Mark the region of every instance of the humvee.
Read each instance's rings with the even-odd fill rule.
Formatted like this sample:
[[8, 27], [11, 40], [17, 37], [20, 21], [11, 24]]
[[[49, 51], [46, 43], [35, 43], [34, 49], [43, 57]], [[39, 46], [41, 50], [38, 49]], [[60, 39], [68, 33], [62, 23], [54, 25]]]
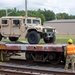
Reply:
[[4, 17], [1, 17], [0, 22], [0, 40], [2, 40], [2, 37], [8, 37], [10, 41], [16, 41], [20, 38], [18, 37], [27, 38], [28, 42], [31, 44], [38, 44], [41, 38], [42, 39], [43, 37], [44, 42], [47, 43], [54, 43], [56, 37], [55, 36], [55, 28], [51, 27], [49, 27], [45, 26], [45, 27], [41, 25], [41, 19], [39, 18], [31, 17], [17, 16], [8, 16]]

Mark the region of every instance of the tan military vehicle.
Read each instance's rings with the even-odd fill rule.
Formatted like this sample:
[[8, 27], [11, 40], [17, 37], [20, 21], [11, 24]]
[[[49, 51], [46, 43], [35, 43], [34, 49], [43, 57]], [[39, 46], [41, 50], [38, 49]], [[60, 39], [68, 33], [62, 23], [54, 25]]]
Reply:
[[41, 38], [42, 39], [43, 38], [45, 43], [53, 43], [55, 40], [55, 28], [49, 27], [45, 27], [41, 25], [41, 19], [40, 18], [30, 17], [24, 18], [26, 17], [21, 16], [17, 17], [19, 16], [9, 16], [5, 17], [1, 17], [0, 22], [0, 39], [1, 41], [2, 37], [8, 37], [10, 41], [16, 41], [20, 38], [19, 37], [25, 38], [26, 37], [29, 43], [32, 44], [38, 44]]

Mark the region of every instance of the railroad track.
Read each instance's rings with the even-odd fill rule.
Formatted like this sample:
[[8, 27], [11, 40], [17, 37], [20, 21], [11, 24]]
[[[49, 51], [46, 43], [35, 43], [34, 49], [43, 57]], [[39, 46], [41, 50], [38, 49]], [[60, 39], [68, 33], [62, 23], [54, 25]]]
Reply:
[[[40, 67], [36, 66], [32, 66], [22, 65], [10, 64], [6, 63], [8, 64], [4, 63], [2, 64], [0, 64], [0, 75], [75, 75], [75, 73], [68, 72], [64, 72], [63, 69], [59, 70], [58, 68], [54, 68], [54, 70], [52, 67], [48, 69], [47, 67], [43, 67], [39, 66]], [[58, 69], [58, 70], [57, 71], [57, 69]]]

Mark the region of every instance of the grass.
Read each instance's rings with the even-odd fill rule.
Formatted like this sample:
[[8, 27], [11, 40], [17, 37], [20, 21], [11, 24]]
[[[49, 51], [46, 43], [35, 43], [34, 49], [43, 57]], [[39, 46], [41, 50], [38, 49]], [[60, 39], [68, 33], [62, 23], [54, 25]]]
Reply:
[[[55, 43], [58, 44], [67, 44], [68, 39], [72, 39], [74, 44], [75, 44], [75, 36], [73, 35], [58, 35], [57, 34]], [[18, 42], [19, 41], [26, 41], [27, 43], [27, 39], [23, 38], [19, 38]], [[10, 42], [9, 39], [4, 39], [3, 37], [2, 41], [5, 41]], [[40, 43], [44, 43], [43, 38], [42, 40], [41, 38]]]
[[57, 34], [55, 43], [66, 44], [67, 44], [68, 40], [71, 39], [72, 39], [74, 44], [75, 44], [75, 35], [58, 35]]

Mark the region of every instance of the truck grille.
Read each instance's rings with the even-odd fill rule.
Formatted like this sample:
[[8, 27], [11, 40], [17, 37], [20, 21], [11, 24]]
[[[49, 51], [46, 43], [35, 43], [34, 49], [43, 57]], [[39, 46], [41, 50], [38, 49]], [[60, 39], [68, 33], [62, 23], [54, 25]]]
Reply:
[[46, 28], [44, 28], [43, 31], [44, 33], [49, 32], [53, 32], [53, 29], [48, 28], [50, 29]]

